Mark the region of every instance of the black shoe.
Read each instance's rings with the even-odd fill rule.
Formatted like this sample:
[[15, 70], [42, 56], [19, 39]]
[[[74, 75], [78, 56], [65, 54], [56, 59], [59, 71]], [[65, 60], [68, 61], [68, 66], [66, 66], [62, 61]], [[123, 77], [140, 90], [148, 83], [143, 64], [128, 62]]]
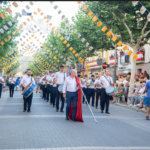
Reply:
[[98, 109], [98, 107], [95, 107], [95, 109]]
[[56, 112], [58, 112], [58, 109], [56, 109]]
[[74, 118], [72, 118], [72, 121], [76, 122], [76, 119]]
[[101, 110], [101, 113], [103, 113], [103, 110]]
[[93, 104], [92, 107], [95, 107]]
[[31, 110], [26, 111], [29, 112], [31, 112]]
[[69, 117], [66, 117], [66, 120], [69, 120]]
[[105, 113], [110, 114], [109, 112], [105, 112]]
[[23, 110], [23, 112], [26, 112], [26, 110]]
[[60, 110], [60, 112], [65, 112], [62, 110]]

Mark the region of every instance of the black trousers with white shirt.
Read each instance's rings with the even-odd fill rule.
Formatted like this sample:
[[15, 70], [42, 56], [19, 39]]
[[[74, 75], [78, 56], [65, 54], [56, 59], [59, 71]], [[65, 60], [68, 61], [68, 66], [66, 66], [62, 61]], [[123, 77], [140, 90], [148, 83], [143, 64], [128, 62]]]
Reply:
[[101, 95], [101, 89], [100, 88], [96, 88], [96, 108], [98, 105], [98, 100]]
[[91, 88], [87, 88], [87, 100], [90, 105], [90, 99], [92, 96], [92, 106], [94, 106], [94, 102], [95, 94], [95, 89]]
[[9, 85], [10, 97], [13, 97], [15, 84], [11, 84], [11, 82]]
[[59, 110], [59, 99], [61, 98], [62, 103], [61, 104], [61, 110], [63, 110], [64, 106], [64, 100], [63, 93], [60, 93], [58, 90], [59, 85], [57, 85], [56, 96], [56, 109]]
[[[87, 88], [83, 87], [83, 89], [82, 89], [86, 98], [87, 98]], [[83, 99], [82, 101], [84, 104], [85, 99], [83, 95]]]
[[[50, 103], [52, 100], [52, 85], [48, 84], [47, 85], [47, 96], [46, 94], [47, 98], [47, 101], [49, 101], [49, 97], [50, 97]], [[50, 95], [51, 96], [49, 96], [49, 95]]]
[[29, 97], [25, 98], [24, 96], [24, 110], [27, 110], [27, 105], [28, 107], [29, 112], [31, 109], [32, 100], [33, 96], [33, 92]]
[[2, 83], [0, 83], [0, 97], [1, 99], [2, 87]]

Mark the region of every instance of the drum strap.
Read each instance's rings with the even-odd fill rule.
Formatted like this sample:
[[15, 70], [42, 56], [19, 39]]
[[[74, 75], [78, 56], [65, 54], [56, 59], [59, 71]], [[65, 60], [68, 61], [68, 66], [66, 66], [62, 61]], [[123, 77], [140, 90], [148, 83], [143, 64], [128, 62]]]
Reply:
[[110, 85], [111, 87], [111, 85], [110, 81], [105, 77], [107, 76], [104, 76], [109, 83]]

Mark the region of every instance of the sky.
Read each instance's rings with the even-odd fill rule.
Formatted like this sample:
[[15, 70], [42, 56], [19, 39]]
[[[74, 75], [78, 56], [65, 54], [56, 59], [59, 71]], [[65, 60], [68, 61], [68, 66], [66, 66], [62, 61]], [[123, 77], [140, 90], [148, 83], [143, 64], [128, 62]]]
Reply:
[[[62, 15], [66, 15], [64, 16], [68, 18], [70, 24], [72, 24], [71, 18], [77, 14], [79, 9], [79, 3], [78, 5], [77, 1], [53, 1], [53, 3], [50, 3], [50, 1], [36, 1], [38, 2], [32, 1], [35, 4], [31, 5], [30, 6], [30, 1], [16, 1], [18, 5], [17, 9], [13, 4], [12, 6], [13, 1], [10, 1], [12, 13], [13, 17], [17, 11], [18, 13], [22, 14], [22, 13], [23, 8], [26, 12], [31, 13], [32, 13], [34, 21], [36, 22], [32, 21], [28, 22], [27, 19], [28, 17], [31, 21], [31, 17], [30, 16], [26, 16], [18, 17], [19, 23], [19, 25], [25, 22], [28, 24], [23, 27], [23, 32], [20, 37], [16, 38], [17, 41], [19, 41], [19, 43], [17, 47], [19, 52], [29, 44], [31, 47], [33, 53], [32, 54], [30, 50], [24, 49], [24, 56], [32, 56], [41, 45], [38, 43], [42, 42], [43, 43], [47, 37], [48, 33], [46, 29], [46, 26], [50, 23], [54, 24], [53, 25], [48, 27], [52, 28], [52, 26], [57, 27], [59, 26], [62, 19]], [[35, 32], [34, 37], [28, 42], [25, 40], [30, 38], [33, 33], [29, 33], [28, 30], [32, 28], [31, 27], [35, 29], [36, 31], [39, 29], [41, 30], [39, 32]], [[52, 16], [52, 19], [47, 24], [46, 21], [47, 19], [44, 20], [43, 18], [48, 15]], [[20, 67], [23, 68], [27, 65], [24, 62], [24, 65]], [[36, 11], [39, 7], [41, 10], [41, 12]], [[63, 12], [60, 14], [58, 14], [59, 9], [60, 10]], [[56, 9], [53, 7], [57, 5], [59, 7]], [[42, 17], [40, 14], [42, 11], [44, 14]], [[33, 12], [37, 12], [37, 15], [34, 15]], [[20, 63], [23, 61], [23, 57], [22, 56]], [[29, 9], [26, 8], [27, 5], [31, 8]], [[23, 47], [20, 45], [23, 44], [24, 41], [25, 43]], [[40, 32], [42, 32], [42, 35], [40, 35]], [[37, 39], [39, 39], [39, 42], [37, 42]], [[34, 25], [38, 26], [35, 28]], [[33, 42], [31, 45], [30, 42]], [[23, 37], [24, 35], [25, 37], [25, 38]], [[21, 37], [22, 41], [20, 39]], [[28, 35], [25, 34], [27, 33]], [[44, 38], [42, 37], [45, 36]], [[36, 39], [34, 38], [37, 37]], [[32, 45], [35, 44], [34, 46]], [[45, 29], [45, 33], [44, 31]]]

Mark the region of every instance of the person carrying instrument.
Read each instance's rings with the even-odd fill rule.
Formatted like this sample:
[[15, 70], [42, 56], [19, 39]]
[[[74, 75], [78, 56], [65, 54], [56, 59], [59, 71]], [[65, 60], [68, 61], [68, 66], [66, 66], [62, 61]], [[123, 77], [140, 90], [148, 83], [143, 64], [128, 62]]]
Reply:
[[1, 72], [0, 74], [0, 97], [1, 99], [2, 87], [4, 82], [4, 78], [1, 76]]
[[104, 111], [108, 114], [110, 114], [109, 111], [109, 104], [110, 96], [106, 94], [106, 91], [104, 90], [110, 86], [113, 86], [113, 81], [111, 77], [109, 75], [109, 70], [105, 70], [105, 75], [101, 76], [99, 81], [99, 85], [102, 87], [101, 92], [101, 104], [100, 102], [101, 108], [101, 113], [103, 113], [105, 105], [106, 103], [106, 111]]
[[99, 75], [97, 80], [96, 80], [94, 85], [96, 86], [96, 110], [98, 106], [98, 100], [101, 95], [101, 91], [102, 87], [100, 86], [99, 82], [101, 75]]
[[[84, 75], [84, 79], [81, 79], [82, 86], [82, 90], [83, 90], [85, 96], [87, 97], [87, 89], [86, 82], [88, 79], [87, 75]], [[82, 102], [84, 103], [85, 100], [84, 95], [82, 100], [84, 100]]]
[[56, 83], [57, 87], [56, 96], [56, 112], [58, 112], [59, 108], [59, 100], [61, 96], [61, 100], [62, 102], [60, 112], [65, 112], [63, 111], [64, 105], [64, 100], [63, 93], [59, 92], [58, 87], [63, 84], [64, 84], [65, 79], [66, 77], [66, 73], [64, 71], [64, 67], [62, 64], [59, 69], [60, 69], [60, 72], [57, 72], [55, 78], [56, 76]]
[[52, 103], [52, 78], [53, 80], [52, 75], [52, 71], [49, 71], [49, 75], [46, 77], [47, 83], [47, 103], [49, 100], [49, 94], [50, 96], [50, 106]]
[[[34, 85], [35, 83], [34, 78], [31, 77], [31, 72], [29, 68], [27, 71], [27, 74], [24, 75], [21, 81], [21, 85], [24, 89], [32, 82]], [[30, 112], [31, 110], [31, 106], [33, 95], [33, 91], [31, 95], [29, 95], [26, 99], [24, 96], [24, 107], [23, 112], [27, 111], [26, 110], [26, 105], [28, 102], [28, 108], [27, 112]]]
[[9, 85], [10, 97], [13, 97], [15, 85], [16, 79], [13, 74], [12, 74], [10, 78], [9, 79]]
[[[82, 121], [83, 123], [82, 116], [82, 107], [81, 94], [80, 92], [80, 100], [78, 99], [79, 97], [77, 96], [79, 96], [77, 92], [77, 90], [81, 88], [80, 82], [78, 77], [77, 79], [76, 75], [75, 77], [76, 72], [73, 68], [70, 72], [70, 76], [65, 79], [65, 82], [63, 88], [63, 97], [66, 98], [67, 98], [66, 114], [66, 120], [69, 120], [70, 117], [73, 121], [76, 121], [78, 118], [77, 114], [79, 114], [80, 114], [80, 117], [79, 121]], [[80, 113], [79, 112], [79, 111], [77, 112], [77, 106], [79, 106], [78, 111], [80, 107]], [[73, 100], [73, 108], [72, 110], [71, 103]], [[78, 104], [77, 103], [77, 102], [80, 103], [80, 106]], [[81, 90], [79, 91], [81, 92]], [[69, 114], [70, 112], [70, 116]]]
[[42, 97], [45, 101], [46, 99], [46, 93], [47, 87], [46, 89], [45, 85], [47, 74], [46, 72], [45, 74], [42, 78], [42, 85], [43, 93], [43, 97]]
[[90, 99], [92, 96], [92, 106], [94, 107], [95, 91], [95, 89], [94, 82], [95, 84], [94, 75], [91, 75], [91, 79], [87, 82], [90, 82], [86, 84], [88, 85], [87, 89], [87, 100], [90, 105]]

